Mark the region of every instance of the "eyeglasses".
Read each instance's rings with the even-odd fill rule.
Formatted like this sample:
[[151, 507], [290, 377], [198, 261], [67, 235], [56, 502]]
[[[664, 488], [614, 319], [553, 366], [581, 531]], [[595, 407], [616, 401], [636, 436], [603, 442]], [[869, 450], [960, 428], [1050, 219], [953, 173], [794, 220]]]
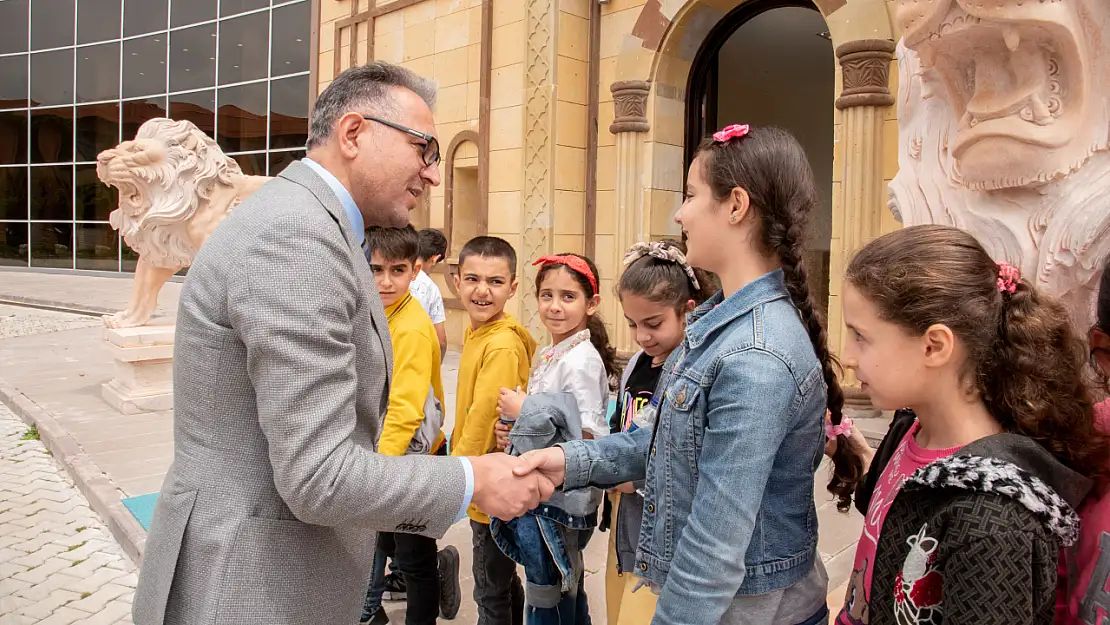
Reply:
[[376, 122], [413, 136], [421, 139], [425, 142], [422, 148], [422, 159], [425, 165], [429, 167], [438, 164], [440, 160], [439, 144], [437, 139], [433, 136], [396, 123], [372, 116], [362, 115], [364, 119]]

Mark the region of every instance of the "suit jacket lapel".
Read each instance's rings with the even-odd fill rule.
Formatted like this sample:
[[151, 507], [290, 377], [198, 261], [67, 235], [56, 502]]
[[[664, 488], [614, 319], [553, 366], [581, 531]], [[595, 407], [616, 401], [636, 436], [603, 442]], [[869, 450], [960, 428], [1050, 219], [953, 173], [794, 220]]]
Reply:
[[[368, 295], [371, 323], [382, 345], [386, 360], [386, 373], [387, 387], [392, 383], [393, 352], [383, 305], [363, 250], [356, 241], [353, 228], [341, 203], [327, 183], [307, 165], [297, 161], [287, 167], [278, 175], [308, 189], [339, 224], [347, 242], [354, 266], [362, 284]], [[383, 418], [388, 404], [388, 393], [383, 393], [383, 409], [381, 414]]]

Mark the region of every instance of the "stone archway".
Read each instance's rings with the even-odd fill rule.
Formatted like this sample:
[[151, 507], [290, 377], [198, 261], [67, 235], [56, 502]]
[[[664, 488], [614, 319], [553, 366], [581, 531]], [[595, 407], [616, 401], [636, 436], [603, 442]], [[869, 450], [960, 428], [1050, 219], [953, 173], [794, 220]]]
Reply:
[[[788, 0], [649, 0], [642, 8], [630, 33], [624, 36], [611, 87], [615, 111], [610, 131], [616, 135], [617, 186], [615, 196], [616, 222], [615, 250], [622, 251], [635, 241], [675, 234], [670, 219], [681, 202], [685, 163], [687, 90], [694, 59], [716, 25], [728, 14], [747, 4], [798, 5]], [[883, 180], [884, 122], [894, 101], [888, 81], [896, 37], [885, 0], [811, 0], [825, 20], [838, 59], [834, 121], [833, 235], [829, 285], [830, 341], [836, 350], [842, 345], [839, 307], [840, 278], [846, 257], [882, 231], [886, 197]], [[615, 339], [622, 349], [632, 345], [627, 330], [618, 326]]]

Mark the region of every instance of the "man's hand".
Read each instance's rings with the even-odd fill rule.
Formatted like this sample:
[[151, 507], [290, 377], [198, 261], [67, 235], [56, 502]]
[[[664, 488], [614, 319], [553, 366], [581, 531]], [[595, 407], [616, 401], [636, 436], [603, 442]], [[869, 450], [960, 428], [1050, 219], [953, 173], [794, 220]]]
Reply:
[[544, 473], [527, 471], [517, 473], [513, 470], [522, 461], [518, 458], [499, 453], [470, 458], [475, 480], [472, 501], [481, 510], [489, 516], [507, 520], [519, 517], [551, 497], [556, 486]]
[[495, 431], [496, 445], [498, 450], [503, 451], [507, 448], [510, 442], [510, 434], [512, 426], [510, 424], [499, 421], [495, 424]]
[[542, 476], [548, 481], [555, 486], [561, 485], [565, 479], [566, 463], [564, 450], [560, 447], [556, 446], [527, 452], [519, 457], [520, 464], [514, 469], [514, 473], [519, 476], [523, 476], [533, 472]]

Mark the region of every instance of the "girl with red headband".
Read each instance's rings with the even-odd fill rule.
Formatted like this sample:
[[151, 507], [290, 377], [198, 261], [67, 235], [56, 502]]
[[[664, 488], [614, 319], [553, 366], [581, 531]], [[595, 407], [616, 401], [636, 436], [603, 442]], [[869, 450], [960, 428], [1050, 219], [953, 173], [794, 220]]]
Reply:
[[[528, 382], [527, 396], [519, 390], [501, 388], [499, 407], [502, 419], [497, 432], [499, 446], [515, 453], [542, 448], [562, 441], [600, 438], [609, 434], [607, 411], [611, 380], [616, 376], [615, 350], [609, 343], [607, 331], [597, 312], [600, 302], [598, 268], [586, 257], [569, 253], [542, 257], [532, 263], [540, 268], [536, 279], [539, 316], [552, 338], [552, 344], [542, 349]], [[599, 489], [586, 489], [573, 493], [560, 493], [525, 517], [508, 523], [495, 520], [490, 528], [503, 552], [524, 566], [527, 580], [526, 619], [528, 625], [563, 625], [590, 622], [584, 586], [583, 551], [597, 523], [597, 511], [603, 496]], [[564, 418], [557, 421], [550, 418], [552, 406], [564, 407]], [[533, 397], [531, 408], [524, 404], [526, 397]], [[510, 443], [510, 431], [515, 421], [515, 432]]]

